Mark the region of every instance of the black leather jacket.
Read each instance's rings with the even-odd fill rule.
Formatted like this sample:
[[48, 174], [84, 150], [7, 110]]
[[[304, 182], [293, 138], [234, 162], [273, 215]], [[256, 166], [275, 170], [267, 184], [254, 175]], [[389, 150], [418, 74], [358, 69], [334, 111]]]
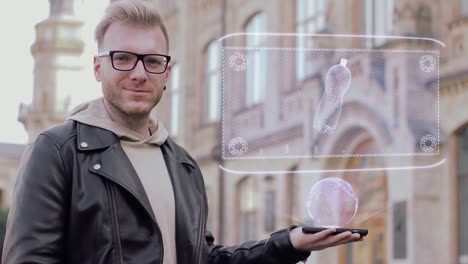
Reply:
[[[25, 263], [71, 263], [75, 264], [128, 263], [142, 264], [149, 263], [162, 263], [163, 249], [161, 234], [143, 187], [135, 171], [120, 145], [119, 139], [112, 132], [73, 121], [68, 121], [63, 124], [42, 133], [24, 154], [15, 189], [12, 206], [8, 218], [2, 263], [10, 264]], [[228, 247], [214, 245], [213, 236], [205, 230], [208, 210], [205, 190], [201, 171], [193, 159], [185, 150], [169, 139], [161, 146], [174, 190], [176, 213], [176, 243], [178, 264], [223, 263], [295, 263], [309, 256], [292, 248], [287, 228], [274, 233], [267, 240], [248, 242], [238, 246]]]

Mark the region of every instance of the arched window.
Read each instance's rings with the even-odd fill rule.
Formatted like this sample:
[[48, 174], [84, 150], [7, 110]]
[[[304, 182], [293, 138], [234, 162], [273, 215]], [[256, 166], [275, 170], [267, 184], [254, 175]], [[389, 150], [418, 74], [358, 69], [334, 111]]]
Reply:
[[256, 239], [257, 227], [258, 198], [258, 190], [255, 178], [251, 176], [247, 176], [238, 183], [237, 189], [239, 205], [238, 207], [239, 213], [238, 215], [239, 219], [238, 223], [239, 225], [239, 241], [245, 241], [252, 240]]
[[277, 215], [275, 210], [276, 208], [276, 192], [275, 179], [273, 176], [269, 175], [264, 178], [265, 190], [265, 195], [264, 199], [265, 203], [264, 224], [264, 230], [267, 232], [271, 232], [275, 230], [276, 226], [276, 215]]
[[212, 41], [208, 46], [205, 52], [205, 64], [204, 81], [205, 93], [203, 98], [206, 98], [203, 104], [204, 109], [203, 114], [203, 120], [206, 122], [213, 122], [218, 120], [220, 115], [221, 84], [220, 83], [221, 78], [220, 73], [220, 44], [216, 41]]
[[170, 86], [168, 89], [170, 90], [170, 133], [174, 136], [178, 135], [179, 131], [180, 112], [181, 102], [181, 98], [180, 75], [180, 66], [177, 64], [173, 64], [171, 73]]
[[247, 75], [246, 105], [249, 106], [262, 102], [264, 100], [266, 93], [266, 75], [267, 55], [266, 51], [258, 48], [265, 47], [267, 38], [265, 36], [255, 35], [258, 33], [263, 33], [267, 31], [267, 18], [265, 13], [258, 13], [250, 19], [246, 26], [245, 31], [250, 34], [246, 36], [247, 56], [248, 60]]
[[[308, 0], [296, 0], [296, 32], [299, 34], [311, 34], [319, 32], [325, 28], [326, 22], [325, 16], [326, 6], [326, 0], [320, 0], [312, 1]], [[298, 36], [296, 44], [297, 48], [296, 57], [296, 74], [297, 80], [302, 80], [309, 74], [315, 74], [309, 70], [314, 68], [314, 62], [306, 57], [304, 49], [314, 48], [314, 44], [312, 38]]]
[[291, 172], [287, 174], [285, 184], [286, 199], [284, 201], [285, 204], [287, 221], [286, 220], [287, 225], [297, 224], [296, 219], [298, 219], [299, 213], [298, 209], [299, 202], [298, 191], [300, 188], [300, 179], [298, 175], [294, 172], [298, 170], [298, 165], [296, 164], [287, 170]]
[[[393, 29], [393, 22], [394, 0], [381, 1], [369, 0], [364, 0], [364, 30], [366, 35], [390, 35]], [[366, 38], [366, 46], [370, 48], [381, 45], [386, 41], [382, 38]]]
[[461, 14], [459, 15], [464, 16], [468, 16], [468, 1], [464, 0], [460, 0], [460, 10]]
[[457, 175], [457, 189], [458, 196], [457, 200], [458, 208], [458, 249], [459, 263], [465, 263], [468, 259], [468, 227], [466, 223], [468, 223], [468, 163], [466, 162], [468, 159], [468, 126], [467, 126], [456, 134], [456, 144], [457, 152], [456, 150], [457, 168], [456, 167]]

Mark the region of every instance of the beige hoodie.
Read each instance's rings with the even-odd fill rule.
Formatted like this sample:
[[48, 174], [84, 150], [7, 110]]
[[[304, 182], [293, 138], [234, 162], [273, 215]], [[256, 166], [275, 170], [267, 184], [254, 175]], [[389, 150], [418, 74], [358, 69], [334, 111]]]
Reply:
[[149, 129], [152, 135], [148, 138], [145, 138], [141, 135], [113, 121], [110, 117], [104, 104], [103, 98], [99, 98], [92, 101], [84, 103], [73, 109], [68, 119], [72, 119], [85, 124], [109, 130], [118, 136], [123, 149], [134, 167], [143, 185], [153, 210], [155, 216], [162, 234], [164, 251], [164, 264], [172, 264], [177, 263], [176, 259], [175, 236], [175, 204], [173, 190], [169, 175], [165, 164], [160, 145], [164, 143], [168, 136], [167, 130], [162, 126], [161, 122], [156, 122], [151, 119], [149, 125]]

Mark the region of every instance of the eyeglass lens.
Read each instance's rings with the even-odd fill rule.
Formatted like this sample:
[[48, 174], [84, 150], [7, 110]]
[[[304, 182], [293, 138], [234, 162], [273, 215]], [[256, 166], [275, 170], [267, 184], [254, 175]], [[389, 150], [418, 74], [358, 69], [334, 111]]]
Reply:
[[[115, 68], [118, 70], [128, 71], [133, 69], [136, 66], [138, 58], [135, 54], [124, 52], [115, 52], [112, 57], [114, 69]], [[143, 60], [144, 66], [147, 71], [154, 73], [160, 73], [164, 72], [166, 68], [167, 60], [164, 56], [158, 55], [144, 55]]]

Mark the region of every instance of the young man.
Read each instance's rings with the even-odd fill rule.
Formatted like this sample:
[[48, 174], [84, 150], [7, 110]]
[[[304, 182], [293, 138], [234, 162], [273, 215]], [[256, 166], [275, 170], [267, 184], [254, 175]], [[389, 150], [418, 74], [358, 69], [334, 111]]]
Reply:
[[103, 97], [77, 107], [66, 122], [42, 133], [25, 152], [19, 172], [8, 222], [2, 263], [74, 263], [78, 264], [123, 263], [203, 264], [208, 263], [294, 263], [306, 259], [311, 251], [360, 240], [359, 236], [346, 233], [332, 236], [333, 229], [314, 234], [303, 234], [300, 228], [289, 228], [273, 233], [269, 239], [244, 243], [238, 246], [226, 247], [215, 245], [213, 236], [206, 230], [207, 200], [201, 171], [192, 157], [183, 149], [172, 141], [161, 123], [150, 118], [150, 112], [162, 97], [171, 69], [166, 29], [153, 5], [140, 0], [113, 2], [95, 31], [99, 52], [94, 59], [95, 80], [102, 83]]

